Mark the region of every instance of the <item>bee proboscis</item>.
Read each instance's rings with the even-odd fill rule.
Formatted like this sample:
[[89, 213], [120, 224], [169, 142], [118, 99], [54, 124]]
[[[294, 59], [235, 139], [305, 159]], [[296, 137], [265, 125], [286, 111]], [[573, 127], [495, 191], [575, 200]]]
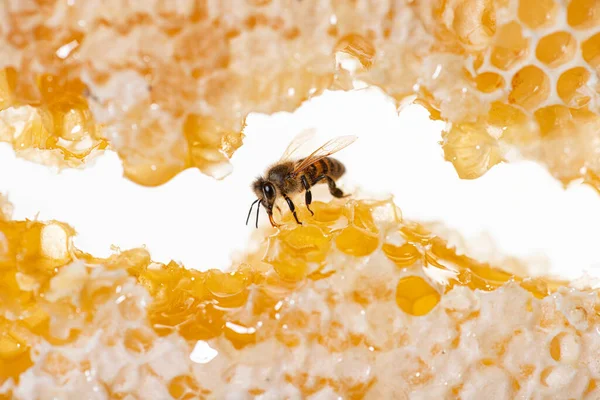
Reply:
[[252, 188], [257, 197], [250, 207], [246, 223], [248, 223], [253, 207], [257, 202], [256, 221], [257, 228], [260, 206], [264, 207], [267, 212], [272, 227], [280, 226], [273, 219], [273, 208], [278, 197], [283, 197], [298, 224], [302, 224], [298, 219], [295, 206], [289, 196], [305, 190], [305, 204], [309, 212], [314, 215], [310, 207], [312, 200], [311, 187], [317, 184], [327, 183], [330, 193], [337, 198], [347, 197], [336, 185], [336, 181], [346, 172], [345, 166], [339, 161], [330, 156], [353, 143], [358, 138], [354, 136], [341, 136], [330, 140], [318, 148], [307, 157], [292, 161], [292, 157], [307, 139], [311, 131], [304, 131], [299, 134], [288, 146], [279, 161], [270, 167], [263, 176], [257, 178], [252, 184]]

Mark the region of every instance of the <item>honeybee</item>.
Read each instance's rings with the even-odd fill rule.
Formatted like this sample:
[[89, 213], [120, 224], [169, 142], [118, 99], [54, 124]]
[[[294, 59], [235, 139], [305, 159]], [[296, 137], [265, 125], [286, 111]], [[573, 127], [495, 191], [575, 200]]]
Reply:
[[306, 131], [299, 134], [288, 146], [278, 162], [271, 166], [263, 176], [257, 178], [252, 184], [252, 189], [257, 197], [250, 207], [246, 223], [247, 226], [254, 205], [258, 202], [256, 214], [256, 227], [258, 227], [259, 210], [261, 205], [265, 208], [272, 226], [276, 227], [281, 226], [273, 221], [273, 206], [280, 208], [274, 204], [279, 196], [283, 197], [298, 224], [302, 224], [298, 219], [295, 206], [289, 196], [305, 190], [305, 204], [309, 212], [314, 215], [310, 207], [312, 200], [311, 186], [321, 183], [327, 183], [330, 194], [337, 198], [347, 197], [336, 185], [336, 181], [346, 172], [345, 166], [339, 161], [330, 156], [353, 143], [358, 138], [354, 136], [343, 136], [335, 138], [327, 142], [306, 157], [293, 161], [292, 157], [313, 132]]

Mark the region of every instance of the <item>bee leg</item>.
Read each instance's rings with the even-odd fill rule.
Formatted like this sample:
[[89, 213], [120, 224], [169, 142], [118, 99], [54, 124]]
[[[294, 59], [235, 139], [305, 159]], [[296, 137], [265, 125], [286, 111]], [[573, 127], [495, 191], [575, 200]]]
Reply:
[[348, 196], [349, 195], [345, 195], [341, 189], [337, 188], [335, 181], [330, 177], [326, 176], [327, 181], [329, 190], [332, 196], [333, 196], [337, 198], [343, 198]]
[[310, 205], [312, 201], [312, 194], [310, 188], [310, 186], [306, 178], [306, 176], [302, 176], [301, 181], [304, 187], [305, 191], [305, 204], [309, 212], [314, 216], [314, 212], [310, 209]]
[[303, 225], [302, 224], [298, 219], [295, 209], [295, 205], [294, 204], [290, 198], [284, 195], [284, 197], [296, 221], [299, 225]]

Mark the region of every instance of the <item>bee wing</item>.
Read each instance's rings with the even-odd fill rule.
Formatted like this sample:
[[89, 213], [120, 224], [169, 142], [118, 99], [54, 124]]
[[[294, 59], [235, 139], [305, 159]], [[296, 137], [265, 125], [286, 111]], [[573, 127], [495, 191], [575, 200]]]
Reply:
[[279, 161], [281, 162], [289, 160], [304, 144], [314, 137], [316, 130], [314, 129], [306, 129], [297, 134], [294, 138], [290, 143], [284, 152]]
[[292, 172], [293, 175], [300, 173], [310, 165], [341, 150], [346, 147], [353, 143], [358, 137], [351, 135], [334, 138], [327, 142], [316, 150], [302, 161], [303, 162], [297, 164]]

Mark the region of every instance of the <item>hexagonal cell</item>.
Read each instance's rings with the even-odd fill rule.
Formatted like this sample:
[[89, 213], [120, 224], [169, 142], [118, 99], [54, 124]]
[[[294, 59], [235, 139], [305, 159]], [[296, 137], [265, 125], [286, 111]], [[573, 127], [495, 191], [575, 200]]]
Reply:
[[583, 42], [581, 46], [582, 50], [582, 55], [584, 59], [591, 67], [596, 68], [600, 68], [600, 33], [597, 34], [589, 38]]
[[492, 167], [502, 161], [502, 155], [497, 140], [488, 134], [484, 124], [454, 124], [449, 132], [443, 134], [444, 140], [443, 148], [445, 160], [451, 161], [461, 179], [475, 179], [481, 176], [485, 173]]
[[569, 107], [578, 108], [586, 106], [590, 102], [590, 97], [581, 92], [579, 89], [586, 85], [590, 77], [590, 73], [585, 67], [575, 67], [564, 72], [559, 78], [557, 85], [557, 92], [562, 101]]
[[567, 21], [570, 26], [579, 29], [586, 29], [591, 28], [600, 24], [600, 1], [596, 0], [572, 0], [567, 7]]
[[568, 32], [560, 31], [548, 35], [539, 40], [536, 50], [536, 57], [545, 64], [551, 67], [556, 67], [567, 62], [573, 58], [576, 52], [577, 46], [577, 41]]
[[505, 86], [505, 82], [504, 78], [500, 75], [496, 73], [490, 72], [484, 72], [475, 77], [475, 83], [478, 90], [484, 93], [491, 93]]
[[335, 51], [339, 51], [344, 52], [356, 58], [360, 62], [363, 67], [368, 68], [372, 66], [376, 51], [372, 43], [366, 38], [360, 35], [352, 33], [344, 36], [336, 43]]
[[503, 70], [509, 70], [513, 65], [526, 57], [528, 52], [528, 39], [523, 37], [521, 27], [519, 23], [514, 21], [500, 27], [497, 34], [494, 46], [492, 47], [491, 60], [492, 65]]
[[530, 28], [533, 29], [541, 28], [547, 26], [551, 26], [554, 22], [558, 9], [558, 5], [552, 0], [519, 0], [518, 16], [521, 21]]
[[530, 65], [521, 69], [513, 76], [512, 83], [512, 90], [508, 97], [509, 103], [519, 105], [526, 109], [531, 110], [536, 108], [548, 97], [550, 90], [550, 80], [542, 70], [535, 66]]
[[562, 131], [566, 131], [565, 127], [573, 124], [573, 115], [571, 111], [568, 107], [561, 105], [552, 105], [550, 106], [544, 107], [537, 110], [534, 115], [540, 129], [540, 133], [544, 137], [551, 135], [555, 135]]

